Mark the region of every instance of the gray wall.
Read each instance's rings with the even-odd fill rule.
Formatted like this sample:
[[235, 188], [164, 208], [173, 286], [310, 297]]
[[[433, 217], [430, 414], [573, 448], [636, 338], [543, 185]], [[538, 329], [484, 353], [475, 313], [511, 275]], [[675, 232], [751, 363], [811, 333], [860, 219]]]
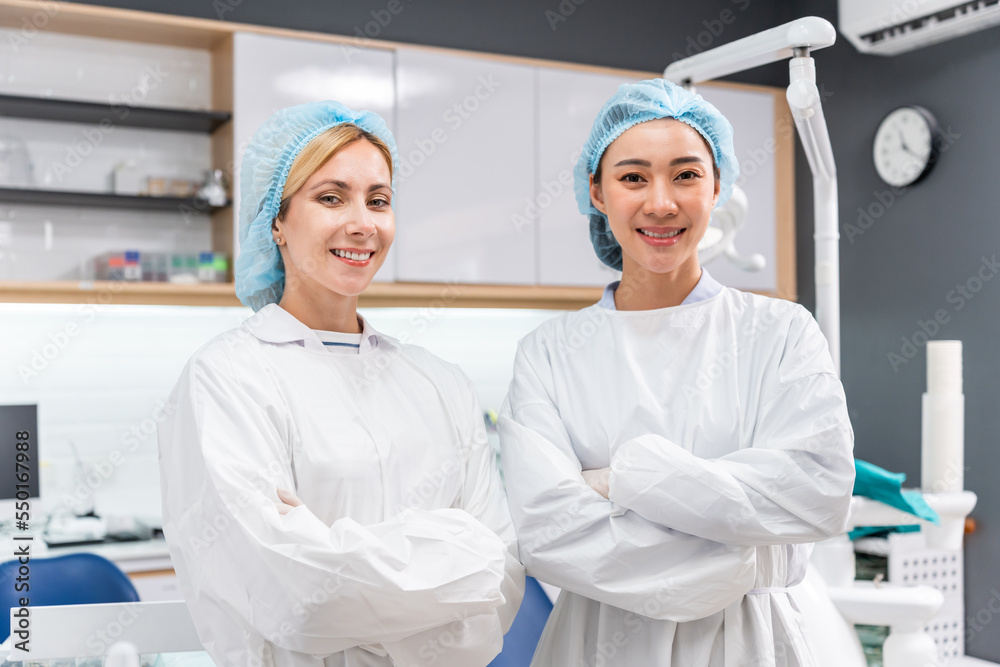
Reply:
[[[997, 343], [1000, 339], [1000, 276], [985, 283], [968, 299], [953, 289], [976, 277], [985, 260], [1000, 260], [1000, 192], [996, 167], [1000, 144], [996, 123], [1000, 99], [1000, 29], [994, 28], [890, 58], [860, 55], [844, 37], [834, 47], [816, 53], [818, 78], [831, 95], [824, 104], [838, 168], [841, 230], [842, 373], [856, 436], [856, 456], [892, 470], [906, 472], [909, 485], [920, 485], [921, 395], [926, 387], [925, 347], [919, 346], [914, 358], [892, 365], [889, 353], [903, 356], [904, 339], [923, 343], [921, 323], [933, 319], [937, 310], [944, 310], [943, 324], [932, 338], [963, 340], [966, 402], [966, 488], [978, 494], [977, 531], [966, 539], [966, 585], [967, 653], [1000, 663], [1000, 619], [994, 611], [1000, 603], [1000, 486], [996, 478], [1000, 468]], [[877, 175], [872, 162], [872, 142], [878, 122], [893, 108], [914, 103], [928, 108], [955, 137], [926, 179], [896, 197]], [[802, 151], [797, 155], [798, 286], [801, 303], [813, 308], [810, 176]], [[837, 20], [835, 0], [803, 1], [802, 13]], [[873, 217], [859, 222], [859, 207]]]
[[[857, 438], [856, 456], [909, 476], [910, 484], [919, 485], [920, 396], [925, 386], [924, 349], [895, 369], [889, 361], [938, 309], [945, 309], [948, 320], [933, 337], [964, 340], [967, 398], [966, 487], [979, 494], [978, 531], [967, 539], [967, 578], [968, 654], [1000, 662], [1000, 624], [992, 624], [999, 598], [1000, 512], [1000, 449], [993, 439], [1000, 430], [995, 342], [1000, 340], [1000, 279], [988, 282], [959, 308], [950, 292], [976, 275], [984, 260], [1000, 253], [1000, 190], [994, 166], [1000, 147], [995, 121], [1000, 104], [1000, 29], [994, 29], [892, 58], [859, 55], [844, 38], [833, 48], [817, 53], [819, 80], [830, 94], [825, 107], [839, 170], [842, 241], [843, 376]], [[367, 27], [376, 38], [651, 71], [658, 71], [697, 40], [714, 47], [798, 16], [815, 14], [836, 22], [836, 0], [800, 0], [794, 3], [745, 0], [610, 2], [606, 0], [561, 0], [540, 1], [460, 2], [401, 0], [403, 10], [377, 31], [371, 13], [386, 9], [390, 0], [270, 2], [266, 0], [106, 0], [97, 4], [351, 35]], [[957, 137], [927, 179], [886, 205], [888, 187], [877, 177], [871, 159], [871, 143], [877, 123], [891, 108], [920, 103]], [[802, 151], [797, 156], [799, 300], [813, 307], [811, 182]], [[776, 85], [787, 83], [787, 66], [781, 63], [741, 74], [735, 80]], [[878, 213], [880, 203], [884, 209], [865, 230], [858, 226], [858, 207]], [[734, 13], [731, 24], [716, 23], [726, 8]]]
[[[89, 4], [331, 33], [411, 43], [659, 72], [675, 52], [682, 53], [689, 48], [688, 37], [712, 47], [739, 38], [789, 19], [788, 3], [753, 0], [646, 0], [624, 4], [607, 0], [353, 0], [347, 1], [315, 0], [95, 0]], [[769, 67], [743, 76], [741, 81], [769, 83], [786, 68]], [[732, 12], [725, 23], [718, 22], [724, 9]], [[400, 8], [395, 16], [386, 11], [391, 4]], [[371, 22], [380, 17], [386, 25]]]

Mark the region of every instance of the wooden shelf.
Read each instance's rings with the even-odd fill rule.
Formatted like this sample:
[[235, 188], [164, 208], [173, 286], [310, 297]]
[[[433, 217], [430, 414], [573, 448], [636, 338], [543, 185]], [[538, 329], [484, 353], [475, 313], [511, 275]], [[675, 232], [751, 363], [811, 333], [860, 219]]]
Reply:
[[231, 119], [232, 114], [228, 112], [191, 110], [106, 104], [64, 99], [31, 97], [0, 94], [0, 116], [41, 120], [96, 124], [108, 123], [118, 127], [132, 127], [202, 133], [211, 133]]
[[120, 305], [182, 305], [205, 306], [240, 306], [232, 283], [182, 285], [169, 283], [144, 282], [96, 281], [0, 281], [0, 302], [11, 303], [50, 303]]
[[106, 208], [169, 211], [184, 211], [209, 214], [227, 207], [217, 207], [209, 206], [202, 200], [190, 197], [144, 196], [94, 192], [70, 191], [60, 191], [44, 189], [14, 188], [0, 187], [0, 201], [12, 203], [57, 206], [93, 207]]
[[[477, 285], [450, 285], [415, 283], [373, 283], [359, 299], [359, 308], [385, 307], [448, 308], [518, 308], [576, 310], [597, 303], [603, 288]], [[184, 285], [167, 283], [100, 281], [0, 281], [0, 303], [39, 303], [161, 305], [221, 306], [240, 306], [232, 283]]]
[[444, 307], [467, 308], [517, 308], [575, 310], [594, 304], [599, 300], [603, 291], [602, 287], [567, 287], [410, 283], [380, 283], [374, 282], [359, 298], [359, 307], [414, 307], [435, 309]]

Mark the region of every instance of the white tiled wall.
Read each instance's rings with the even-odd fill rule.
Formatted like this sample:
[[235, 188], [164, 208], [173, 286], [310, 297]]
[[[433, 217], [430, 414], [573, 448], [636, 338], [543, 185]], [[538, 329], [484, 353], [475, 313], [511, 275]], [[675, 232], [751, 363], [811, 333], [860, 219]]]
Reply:
[[0, 202], [0, 280], [72, 280], [93, 278], [93, 259], [109, 250], [139, 249], [149, 252], [195, 252], [211, 248], [211, 232], [208, 224], [198, 216], [185, 216], [171, 212], [150, 212], [110, 209], [37, 206], [15, 206]]
[[[43, 506], [52, 508], [74, 487], [74, 445], [83, 460], [95, 465], [107, 462], [112, 450], [123, 451], [124, 460], [92, 494], [98, 514], [160, 515], [159, 486], [153, 416], [159, 402], [167, 397], [189, 356], [213, 336], [237, 325], [251, 313], [248, 309], [135, 306], [108, 306], [94, 312], [91, 306], [0, 304], [0, 404], [38, 403], [39, 407], [39, 446], [42, 459], [41, 490]], [[547, 311], [482, 310], [371, 309], [362, 312], [377, 329], [398, 337], [406, 332], [410, 341], [424, 346], [449, 361], [460, 364], [475, 384], [484, 410], [498, 409], [507, 390], [517, 340], [556, 313]]]
[[[211, 107], [211, 64], [209, 51], [75, 36], [42, 31], [26, 37], [20, 30], [0, 29], [0, 94], [50, 97], [141, 106], [206, 109]], [[90, 277], [80, 267], [104, 252], [125, 250], [190, 252], [212, 249], [209, 216], [195, 211], [144, 212], [118, 209], [54, 207], [0, 203], [0, 280], [58, 280]], [[100, 125], [0, 118], [0, 141], [22, 140], [28, 152], [35, 188], [110, 193], [110, 175], [116, 166], [131, 160], [138, 172], [145, 176], [200, 180], [211, 165], [209, 136], [204, 134], [119, 127], [113, 114], [102, 130]]]
[[522, 337], [558, 313], [554, 311], [494, 309], [438, 309], [386, 308], [363, 310], [362, 313], [376, 329], [424, 347], [443, 359], [459, 365], [475, 384], [481, 405], [484, 410], [498, 410], [507, 392], [517, 343]]
[[110, 192], [110, 175], [116, 166], [130, 160], [135, 161], [135, 169], [149, 176], [175, 178], [199, 179], [205, 171], [211, 168], [210, 137], [206, 134], [171, 131], [160, 131], [111, 125], [102, 130], [97, 125], [3, 118], [0, 123], [3, 133], [20, 137], [25, 141], [33, 167], [34, 186], [45, 189], [97, 192]]

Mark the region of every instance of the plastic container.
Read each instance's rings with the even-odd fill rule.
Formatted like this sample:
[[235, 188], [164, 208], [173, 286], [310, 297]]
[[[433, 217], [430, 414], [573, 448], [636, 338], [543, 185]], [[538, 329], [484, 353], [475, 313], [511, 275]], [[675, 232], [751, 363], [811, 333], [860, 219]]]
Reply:
[[143, 280], [142, 269], [140, 262], [140, 251], [130, 250], [124, 252], [123, 280], [133, 282]]
[[199, 281], [199, 269], [198, 256], [186, 254], [174, 254], [171, 258], [171, 267], [169, 277], [169, 282], [179, 284], [197, 284]]
[[225, 283], [229, 282], [228, 272], [229, 268], [228, 256], [224, 253], [214, 253], [215, 283]]
[[962, 340], [937, 340], [928, 342], [926, 347], [927, 357], [927, 392], [933, 394], [963, 394], [963, 373]]
[[152, 275], [151, 280], [158, 282], [167, 282], [168, 278], [169, 264], [169, 259], [168, 255], [161, 253], [157, 253], [153, 255], [152, 266]]
[[958, 493], [964, 489], [964, 426], [965, 404], [963, 388], [962, 342], [958, 340], [944, 341], [928, 341], [927, 346], [927, 392], [922, 396], [921, 488], [926, 492], [945, 493]]
[[111, 191], [116, 194], [123, 195], [140, 195], [145, 193], [146, 188], [145, 175], [138, 161], [134, 159], [129, 159], [115, 166], [111, 173], [110, 178]]
[[125, 261], [124, 254], [120, 252], [109, 252], [101, 255], [94, 259], [94, 266], [93, 275], [95, 280], [110, 281], [119, 281], [124, 279], [124, 265]]
[[206, 283], [212, 283], [216, 281], [214, 258], [214, 253], [210, 252], [201, 252], [199, 255], [199, 263], [198, 276], [199, 282]]
[[153, 279], [153, 268], [152, 264], [153, 260], [153, 253], [142, 252], [140, 257], [141, 275], [141, 280], [145, 282], [152, 281]]
[[120, 281], [124, 280], [124, 268], [125, 260], [123, 254], [113, 254], [108, 258], [107, 265], [107, 270], [105, 280], [114, 281]]
[[122, 252], [108, 252], [94, 258], [92, 276], [95, 280], [121, 281], [168, 282], [183, 284], [199, 284], [226, 283], [228, 279], [229, 263], [227, 254], [208, 251], [196, 253], [179, 253], [141, 252], [134, 249]]

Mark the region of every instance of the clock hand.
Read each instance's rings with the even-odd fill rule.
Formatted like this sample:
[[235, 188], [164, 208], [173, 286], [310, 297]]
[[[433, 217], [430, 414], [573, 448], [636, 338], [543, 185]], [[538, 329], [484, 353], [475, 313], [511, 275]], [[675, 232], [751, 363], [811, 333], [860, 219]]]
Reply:
[[899, 133], [900, 142], [902, 150], [907, 153], [915, 159], [920, 160], [922, 158], [911, 150], [906, 143], [902, 130]]
[[898, 132], [902, 149], [907, 152], [912, 154], [912, 153], [909, 149], [905, 141], [904, 133], [901, 131]]

